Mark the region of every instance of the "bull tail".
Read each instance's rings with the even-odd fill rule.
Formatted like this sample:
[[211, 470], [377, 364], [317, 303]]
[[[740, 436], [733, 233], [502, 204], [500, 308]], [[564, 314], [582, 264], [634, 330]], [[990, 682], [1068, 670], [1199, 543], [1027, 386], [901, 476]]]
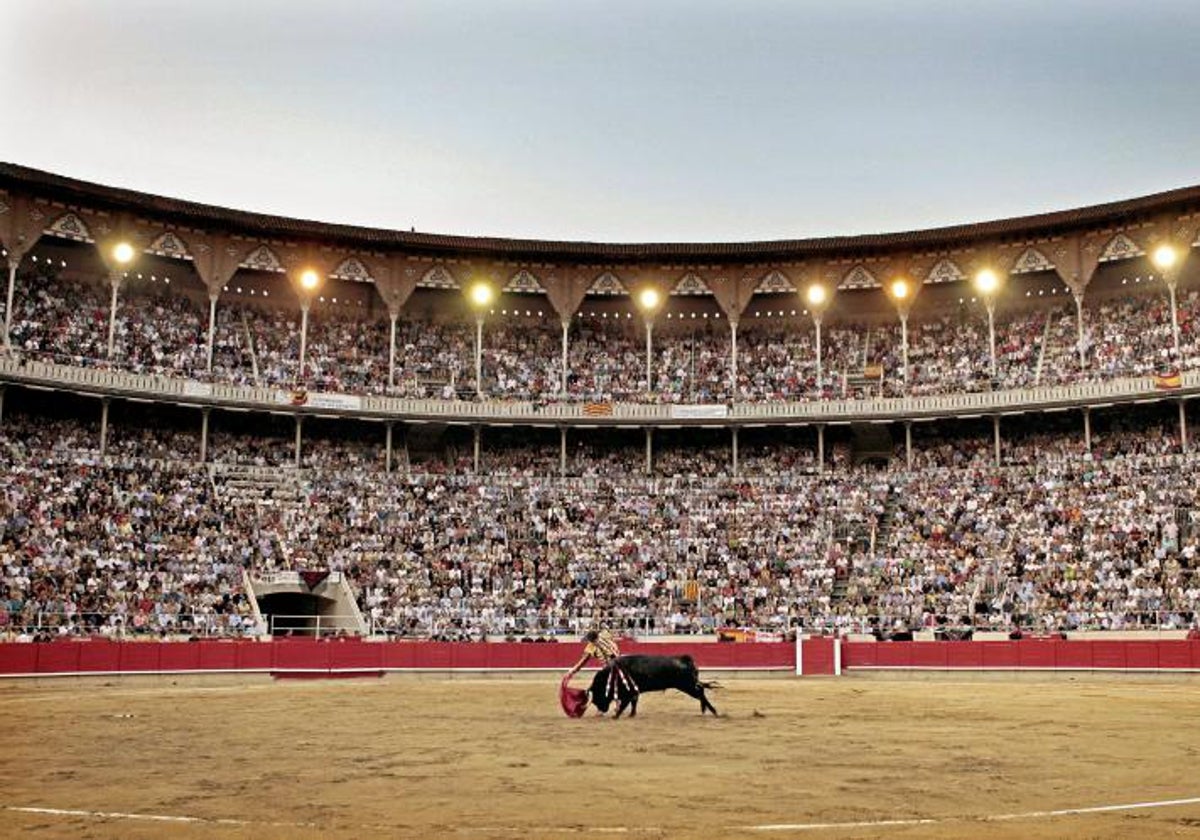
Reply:
[[692, 657], [687, 654], [679, 655], [679, 659], [691, 675], [697, 687], [705, 690], [710, 689], [719, 689], [723, 687], [716, 681], [700, 681], [698, 674], [698, 670]]

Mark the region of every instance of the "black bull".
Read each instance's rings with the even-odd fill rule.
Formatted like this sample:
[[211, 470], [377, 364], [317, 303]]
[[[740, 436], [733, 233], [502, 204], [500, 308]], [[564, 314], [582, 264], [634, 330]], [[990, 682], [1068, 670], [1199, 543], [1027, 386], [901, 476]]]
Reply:
[[631, 717], [636, 716], [639, 693], [676, 689], [699, 700], [701, 704], [701, 715], [710, 710], [715, 717], [718, 713], [705, 696], [705, 689], [716, 687], [713, 682], [701, 682], [692, 656], [628, 655], [617, 658], [617, 665], [637, 688], [635, 692], [619, 678], [613, 680], [611, 664], [596, 673], [589, 691], [590, 700], [602, 714], [607, 712], [615, 696], [618, 706], [615, 717], [620, 717], [627, 706], [631, 707]]

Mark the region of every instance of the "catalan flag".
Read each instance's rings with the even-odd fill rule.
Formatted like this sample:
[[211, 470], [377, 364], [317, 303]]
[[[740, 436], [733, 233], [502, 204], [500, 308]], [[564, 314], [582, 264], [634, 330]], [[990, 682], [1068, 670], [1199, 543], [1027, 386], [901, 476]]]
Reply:
[[588, 417], [603, 417], [612, 416], [613, 412], [613, 405], [610, 403], [593, 403], [586, 403], [583, 407], [583, 414]]
[[1181, 377], [1179, 371], [1173, 371], [1155, 374], [1153, 377], [1155, 387], [1159, 389], [1176, 389], [1181, 387]]

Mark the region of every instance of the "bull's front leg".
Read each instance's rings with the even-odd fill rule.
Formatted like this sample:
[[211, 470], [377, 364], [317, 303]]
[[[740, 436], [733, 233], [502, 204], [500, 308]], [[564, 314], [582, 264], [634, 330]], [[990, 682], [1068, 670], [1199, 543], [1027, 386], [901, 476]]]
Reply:
[[621, 696], [618, 707], [613, 719], [617, 719], [621, 717], [624, 711], [629, 704], [629, 698], [625, 696]]
[[636, 717], [637, 712], [638, 696], [637, 694], [634, 694], [630, 702], [630, 718]]

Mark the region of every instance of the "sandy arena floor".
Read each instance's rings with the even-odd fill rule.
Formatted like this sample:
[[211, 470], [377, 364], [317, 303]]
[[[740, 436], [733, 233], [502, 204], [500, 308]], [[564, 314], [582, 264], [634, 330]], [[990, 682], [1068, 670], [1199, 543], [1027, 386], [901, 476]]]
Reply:
[[[557, 707], [554, 675], [533, 680], [389, 679], [378, 681], [295, 682], [216, 685], [184, 682], [0, 684], [0, 837], [75, 838], [418, 838], [606, 836], [693, 838], [1200, 837], [1200, 681], [1089, 677], [1048, 681], [973, 679], [729, 680], [713, 699], [725, 718], [699, 717], [697, 702], [678, 694], [647, 696], [637, 720], [566, 719]], [[1061, 816], [1032, 813], [1183, 799], [1191, 803]], [[13, 808], [59, 809], [78, 813], [37, 813]], [[145, 819], [150, 816], [195, 818], [189, 822]]]

